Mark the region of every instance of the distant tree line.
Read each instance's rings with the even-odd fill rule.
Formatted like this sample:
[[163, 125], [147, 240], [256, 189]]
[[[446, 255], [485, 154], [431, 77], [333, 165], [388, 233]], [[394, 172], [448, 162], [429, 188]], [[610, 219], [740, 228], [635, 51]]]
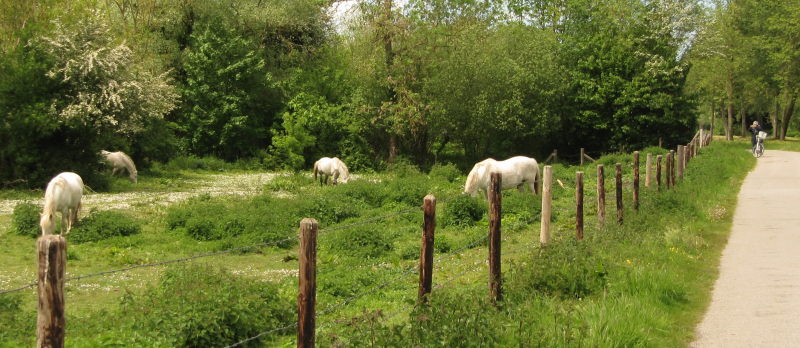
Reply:
[[[425, 167], [437, 162], [451, 162], [464, 166], [476, 159], [524, 154], [540, 157], [555, 148], [608, 152], [657, 144], [672, 145], [686, 140], [697, 126], [697, 118], [712, 102], [715, 110], [730, 99], [746, 100], [745, 87], [734, 83], [734, 99], [720, 91], [729, 70], [711, 59], [728, 59], [716, 47], [732, 26], [717, 24], [729, 3], [708, 8], [694, 1], [486, 0], [360, 0], [347, 14], [334, 18], [332, 9], [344, 3], [330, 0], [229, 1], [209, 0], [44, 0], [0, 2], [0, 185], [23, 179], [36, 188], [60, 170], [78, 171], [90, 181], [102, 182], [97, 153], [101, 148], [128, 151], [142, 168], [180, 156], [214, 156], [229, 161], [247, 159], [265, 168], [305, 169], [320, 156], [340, 156], [354, 169], [380, 169], [401, 160]], [[752, 23], [734, 29], [752, 36], [767, 35], [781, 29]], [[769, 83], [773, 97], [793, 100], [783, 77]], [[747, 102], [748, 110], [771, 110], [772, 104]], [[767, 66], [788, 76], [777, 57]]]

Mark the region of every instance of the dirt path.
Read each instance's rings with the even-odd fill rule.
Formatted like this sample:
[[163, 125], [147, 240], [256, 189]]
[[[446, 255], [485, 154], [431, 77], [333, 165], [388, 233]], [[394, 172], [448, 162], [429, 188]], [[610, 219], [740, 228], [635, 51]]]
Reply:
[[[99, 210], [120, 209], [140, 205], [149, 205], [156, 204], [163, 205], [183, 200], [193, 196], [206, 193], [213, 196], [224, 194], [247, 195], [254, 195], [262, 192], [263, 186], [278, 174], [272, 173], [248, 173], [244, 174], [218, 174], [204, 175], [200, 180], [195, 182], [197, 187], [182, 190], [157, 192], [95, 193], [85, 194], [82, 200], [84, 214], [93, 208]], [[0, 200], [0, 216], [6, 216], [11, 215], [16, 204], [27, 200]]]
[[694, 347], [800, 347], [800, 153], [768, 150], [745, 180], [741, 189], [729, 241], [723, 253], [720, 268], [720, 276], [714, 287], [712, 302], [696, 333], [697, 340], [690, 345]]

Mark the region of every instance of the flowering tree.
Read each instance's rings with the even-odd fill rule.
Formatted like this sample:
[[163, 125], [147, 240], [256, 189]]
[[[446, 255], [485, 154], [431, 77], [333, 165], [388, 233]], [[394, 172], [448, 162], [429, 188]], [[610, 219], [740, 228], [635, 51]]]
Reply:
[[51, 111], [61, 123], [86, 125], [101, 132], [110, 130], [129, 135], [141, 130], [147, 118], [154, 117], [160, 118], [175, 108], [178, 95], [170, 84], [166, 73], [155, 75], [143, 68], [135, 62], [132, 50], [124, 43], [115, 43], [108, 27], [105, 23], [91, 18], [79, 21], [76, 25], [66, 26], [58, 22], [52, 36], [42, 38], [38, 43], [42, 50], [51, 58], [54, 63], [47, 73], [48, 77], [60, 85], [61, 93], [51, 102]]

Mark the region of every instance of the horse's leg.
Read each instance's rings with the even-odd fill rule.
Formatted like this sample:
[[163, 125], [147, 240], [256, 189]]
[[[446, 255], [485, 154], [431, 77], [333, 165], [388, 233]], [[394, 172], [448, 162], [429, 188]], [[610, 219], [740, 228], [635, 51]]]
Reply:
[[[70, 229], [69, 222], [69, 215], [71, 214], [68, 209], [65, 213], [65, 211], [61, 211], [61, 213], [62, 221], [60, 229], [60, 234], [65, 235], [69, 233], [69, 227]], [[65, 231], [66, 228], [66, 233]]]
[[338, 172], [334, 172], [333, 177], [333, 185], [336, 185], [338, 182], [339, 173]]
[[529, 182], [529, 186], [533, 195], [534, 195], [538, 194], [537, 189], [536, 181], [535, 180], [531, 182]]
[[116, 176], [119, 170], [118, 168], [114, 167], [112, 170], [112, 176]]
[[518, 192], [523, 193], [524, 191], [524, 187], [523, 183], [520, 183], [517, 187]]

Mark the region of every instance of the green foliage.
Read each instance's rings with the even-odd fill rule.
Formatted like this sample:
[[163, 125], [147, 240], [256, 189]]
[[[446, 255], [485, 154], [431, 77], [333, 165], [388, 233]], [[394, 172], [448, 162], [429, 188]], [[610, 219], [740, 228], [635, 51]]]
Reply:
[[30, 335], [18, 336], [18, 333], [35, 331], [36, 325], [36, 314], [22, 310], [22, 296], [18, 294], [5, 294], [0, 297], [0, 347], [12, 347], [23, 342], [30, 339]]
[[586, 242], [576, 242], [572, 240], [555, 243], [524, 262], [534, 266], [515, 269], [510, 282], [511, 287], [522, 293], [537, 293], [564, 298], [583, 298], [601, 291], [606, 287], [608, 271], [603, 258], [596, 254]]
[[452, 163], [441, 165], [443, 164], [436, 164], [430, 169], [429, 174], [432, 178], [441, 179], [445, 180], [452, 183], [456, 181], [462, 174], [460, 170]]
[[39, 224], [42, 207], [36, 204], [24, 202], [15, 205], [12, 216], [12, 228], [18, 235], [27, 236], [34, 238], [38, 237], [41, 233]]
[[444, 211], [441, 220], [444, 226], [471, 226], [483, 217], [487, 210], [487, 205], [482, 201], [480, 197], [472, 197], [468, 195], [459, 195], [444, 204]]
[[[132, 336], [125, 333], [117, 339], [121, 343], [123, 338], [130, 339], [124, 344], [155, 346], [194, 347], [232, 344], [260, 333], [266, 328], [283, 326], [295, 318], [291, 301], [280, 296], [276, 285], [233, 275], [227, 271], [204, 265], [176, 267], [167, 271], [157, 286], [149, 287], [143, 295], [126, 296], [121, 307], [126, 327], [140, 333]], [[246, 346], [255, 346], [267, 336], [251, 342]]]
[[110, 210], [106, 211], [95, 212], [81, 220], [76, 227], [74, 227], [69, 236], [70, 240], [77, 243], [94, 242], [118, 236], [122, 237], [129, 236], [140, 233], [142, 222], [119, 211]]
[[265, 185], [265, 189], [271, 191], [297, 192], [300, 188], [314, 184], [313, 179], [303, 174], [296, 174], [294, 175], [278, 175], [274, 177]]
[[181, 90], [183, 106], [182, 132], [187, 139], [189, 148], [196, 155], [215, 155], [230, 160], [254, 155], [257, 149], [266, 147], [268, 143], [268, 130], [271, 123], [271, 115], [264, 113], [272, 108], [272, 76], [266, 69], [264, 58], [259, 53], [254, 42], [238, 33], [234, 27], [218, 22], [201, 25], [193, 31], [190, 37], [190, 47], [183, 67], [186, 71], [186, 86]]
[[354, 257], [369, 259], [378, 258], [393, 250], [394, 246], [394, 240], [396, 237], [392, 231], [388, 229], [376, 229], [376, 227], [371, 225], [359, 226], [341, 231], [337, 231], [328, 236], [326, 240], [319, 241], [322, 245], [343, 255]]

